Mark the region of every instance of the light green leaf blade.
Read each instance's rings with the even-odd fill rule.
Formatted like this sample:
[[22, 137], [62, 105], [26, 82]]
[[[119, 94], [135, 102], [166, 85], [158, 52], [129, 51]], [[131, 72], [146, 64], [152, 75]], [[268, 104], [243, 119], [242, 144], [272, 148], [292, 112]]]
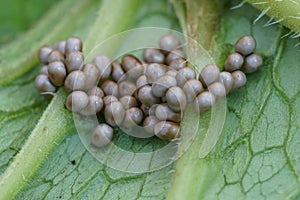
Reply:
[[[217, 39], [218, 49], [227, 53], [216, 57], [221, 66], [228, 54], [232, 49], [235, 42], [241, 35], [252, 34], [256, 38], [258, 45], [256, 51], [264, 56], [264, 67], [259, 71], [247, 76], [247, 86], [227, 96], [227, 109], [225, 125], [217, 144], [207, 157], [200, 159], [199, 152], [203, 138], [207, 133], [211, 114], [207, 113], [200, 119], [206, 121], [198, 133], [198, 138], [185, 155], [176, 162], [174, 178], [168, 195], [169, 199], [266, 199], [297, 199], [300, 193], [299, 174], [299, 133], [300, 129], [298, 117], [299, 113], [300, 70], [299, 50], [295, 47], [299, 40], [288, 38], [280, 39], [289, 31], [279, 25], [263, 27], [270, 18], [264, 17], [255, 24], [252, 24], [259, 12], [247, 4], [240, 8], [233, 10], [229, 9], [237, 4], [232, 3], [227, 6], [221, 18], [219, 39]], [[215, 121], [216, 126], [220, 123]]]
[[[299, 198], [300, 188], [299, 180], [300, 160], [299, 147], [300, 143], [299, 132], [300, 87], [299, 72], [299, 53], [294, 46], [300, 41], [296, 39], [279, 39], [288, 31], [278, 25], [262, 28], [269, 19], [264, 17], [254, 26], [252, 22], [259, 12], [249, 6], [233, 11], [229, 9], [234, 4], [229, 4], [224, 9], [217, 40], [217, 48], [222, 52], [230, 52], [236, 39], [244, 34], [254, 34], [258, 42], [257, 51], [263, 55], [265, 60], [265, 67], [257, 73], [248, 76], [248, 82], [246, 87], [230, 95], [227, 99], [228, 108], [224, 129], [217, 144], [211, 153], [203, 159], [199, 159], [199, 149], [208, 128], [210, 113], [200, 117], [203, 125], [199, 131], [199, 136], [191, 148], [177, 163], [175, 169], [175, 182], [171, 182], [174, 165], [155, 172], [143, 174], [132, 174], [120, 172], [106, 167], [93, 158], [83, 146], [72, 124], [68, 124], [69, 128], [64, 138], [57, 145], [28, 182], [24, 189], [15, 197], [18, 199], [165, 199], [170, 185], [172, 183], [170, 194], [180, 199], [294, 199]], [[28, 135], [41, 115], [47, 103], [34, 89], [33, 80], [38, 71], [35, 70], [16, 80], [0, 90], [0, 133], [1, 137], [0, 142], [0, 174], [4, 171], [14, 156], [21, 148]], [[142, 5], [132, 27], [157, 26], [176, 29], [178, 25], [170, 6], [164, 1], [157, 1]], [[159, 139], [150, 143], [146, 140], [134, 139], [125, 135], [117, 135], [115, 142], [119, 145], [132, 151], [147, 151], [161, 146]], [[86, 30], [91, 25], [84, 20], [80, 22], [83, 28], [76, 31], [77, 35], [85, 38], [87, 34]], [[172, 190], [178, 177], [183, 176], [185, 180], [195, 180], [192, 182], [179, 181], [180, 190]], [[223, 63], [226, 54], [216, 53], [215, 58], [219, 64]], [[87, 18], [91, 19], [97, 11], [94, 7]], [[198, 189], [192, 192], [188, 192], [191, 184]], [[185, 190], [190, 196], [182, 196], [181, 190]], [[17, 93], [18, 86], [22, 88], [21, 93]]]
[[[33, 197], [37, 199], [44, 198], [48, 199], [59, 198], [67, 199], [72, 198], [94, 199], [102, 196], [107, 199], [117, 198], [129, 199], [135, 197], [139, 197], [147, 199], [163, 199], [166, 193], [171, 177], [170, 166], [161, 171], [139, 175], [120, 172], [106, 167], [97, 161], [82, 145], [72, 121], [67, 119], [65, 131], [61, 133], [66, 135], [64, 138], [50, 154], [39, 169], [32, 178], [24, 176], [24, 180], [29, 183], [25, 187], [15, 198], [18, 199], [29, 199]], [[30, 109], [34, 104], [35, 99], [40, 100], [35, 104], [39, 105], [44, 101], [35, 90], [33, 84], [34, 77], [37, 73], [36, 69], [29, 78], [25, 76], [9, 84], [13, 87], [7, 86], [2, 89], [4, 103], [1, 107], [5, 110], [12, 111], [18, 111], [27, 107]], [[133, 27], [154, 26], [168, 28], [178, 28], [178, 24], [172, 11], [172, 7], [165, 1], [155, 1], [148, 4], [140, 5], [139, 10], [131, 21], [133, 25], [127, 28]], [[131, 151], [151, 151], [165, 144], [157, 139], [151, 142], [137, 139], [124, 135], [117, 134], [115, 138], [115, 142]], [[26, 95], [22, 100], [23, 104], [19, 103], [17, 107], [13, 106], [14, 102], [7, 102], [13, 97], [17, 97], [13, 89], [19, 87], [23, 82], [28, 82], [29, 86], [34, 93]], [[62, 91], [60, 91], [57, 98], [49, 105], [54, 108], [52, 104], [55, 102], [61, 105]], [[43, 107], [37, 110], [38, 114], [34, 123], [36, 123], [47, 103], [42, 103]], [[86, 33], [81, 33], [79, 28], [76, 35], [86, 38]], [[27, 122], [21, 118], [22, 124], [16, 127], [24, 126]], [[13, 155], [9, 154], [4, 160], [11, 160]], [[92, 26], [93, 20], [87, 17], [83, 22], [90, 21]], [[20, 148], [26, 138], [26, 134], [19, 147]], [[34, 127], [28, 127], [28, 134]], [[49, 128], [53, 126], [53, 122], [49, 122]], [[14, 131], [10, 130], [10, 138]], [[95, 12], [90, 15], [90, 17], [95, 16]], [[103, 184], [99, 190], [99, 183]], [[36, 149], [38, 153], [43, 153]], [[7, 167], [7, 162], [3, 169]], [[119, 193], [114, 192], [119, 189]], [[31, 116], [27, 115], [24, 119]], [[8, 145], [4, 148], [9, 149]], [[6, 128], [3, 132], [7, 132]], [[21, 130], [18, 134], [22, 134]], [[7, 141], [3, 140], [3, 144]], [[48, 124], [46, 121], [44, 125]]]
[[37, 50], [39, 48], [46, 43], [54, 43], [55, 41], [62, 40], [69, 36], [81, 20], [85, 18], [84, 16], [88, 15], [90, 9], [97, 4], [95, 0], [80, 1], [77, 4], [70, 0], [65, 0], [58, 3], [32, 28], [10, 43], [2, 46], [0, 50], [1, 65], [0, 72], [0, 87], [10, 84], [14, 80], [32, 69], [38, 61]]

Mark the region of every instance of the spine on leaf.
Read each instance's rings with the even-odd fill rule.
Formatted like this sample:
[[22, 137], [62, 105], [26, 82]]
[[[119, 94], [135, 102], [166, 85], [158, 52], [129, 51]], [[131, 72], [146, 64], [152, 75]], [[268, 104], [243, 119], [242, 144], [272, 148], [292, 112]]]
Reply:
[[270, 24], [280, 23], [290, 29], [297, 34], [299, 34], [300, 32], [300, 12], [299, 14], [300, 6], [300, 1], [298, 0], [289, 1], [289, 0], [276, 1], [272, 0], [247, 0], [245, 1], [249, 3], [258, 9], [262, 12], [258, 17], [258, 19], [264, 15], [268, 15], [273, 21], [268, 24], [272, 25]]

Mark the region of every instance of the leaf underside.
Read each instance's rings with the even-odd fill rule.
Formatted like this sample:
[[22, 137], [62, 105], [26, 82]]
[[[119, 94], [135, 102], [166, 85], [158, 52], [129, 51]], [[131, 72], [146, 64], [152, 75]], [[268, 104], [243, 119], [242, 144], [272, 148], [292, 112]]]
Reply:
[[300, 41], [296, 39], [279, 39], [289, 31], [279, 26], [262, 27], [270, 18], [264, 17], [253, 26], [252, 22], [259, 13], [250, 7], [250, 5], [232, 12], [227, 12], [222, 19], [222, 26], [221, 38], [224, 43], [233, 43], [240, 35], [251, 34], [257, 39], [257, 51], [264, 56], [264, 66], [260, 71], [247, 76], [248, 80], [246, 87], [231, 95], [227, 100], [228, 110], [227, 117], [222, 137], [208, 161], [213, 163], [214, 159], [223, 160], [218, 168], [222, 171], [222, 176], [214, 184], [214, 195], [221, 199], [228, 198], [234, 194], [234, 198], [263, 199], [282, 199], [295, 197], [300, 194], [299, 175], [300, 170], [299, 159], [299, 104], [300, 84], [299, 51], [295, 45]]
[[[258, 44], [257, 51], [264, 56], [264, 67], [256, 73], [247, 76], [247, 86], [227, 97], [227, 110], [225, 126], [220, 139], [211, 153], [204, 159], [197, 158], [189, 164], [199, 166], [200, 172], [192, 175], [202, 180], [197, 183], [198, 192], [190, 195], [196, 199], [286, 199], [291, 198], [296, 199], [300, 193], [299, 177], [300, 173], [300, 154], [299, 150], [300, 138], [299, 132], [300, 128], [300, 69], [298, 65], [300, 61], [300, 53], [295, 46], [299, 41], [295, 39], [279, 39], [289, 31], [278, 25], [262, 27], [270, 18], [264, 17], [254, 25], [252, 23], [260, 12], [247, 5], [242, 8], [234, 10], [229, 9], [233, 4], [229, 4], [223, 11], [218, 42], [218, 48], [222, 52], [231, 52], [234, 42], [243, 34], [253, 34]], [[132, 174], [116, 171], [101, 164], [84, 148], [77, 134], [73, 124], [68, 124], [69, 128], [64, 138], [51, 153], [25, 187], [14, 199], [147, 199], [164, 199], [172, 182], [174, 164], [165, 168], [151, 173], [139, 174]], [[42, 114], [48, 103], [38, 93], [34, 87], [33, 81], [39, 69], [36, 68], [0, 89], [0, 175], [4, 172], [15, 156], [19, 151]], [[170, 4], [165, 1], [158, 1], [144, 2], [135, 20], [134, 27], [154, 26], [174, 29], [178, 29], [178, 23]], [[137, 152], [143, 152], [158, 148], [160, 145], [152, 141], [133, 138], [124, 134], [117, 133], [114, 142], [125, 149]], [[73, 33], [83, 38], [87, 37], [87, 33], [80, 25]], [[90, 13], [84, 21], [92, 21], [97, 10], [91, 7]], [[199, 137], [206, 135], [207, 124], [203, 124], [198, 133]], [[210, 117], [209, 113], [201, 117], [201, 121], [209, 121]], [[220, 65], [226, 58], [222, 54], [218, 59]], [[181, 187], [188, 187], [188, 182]]]

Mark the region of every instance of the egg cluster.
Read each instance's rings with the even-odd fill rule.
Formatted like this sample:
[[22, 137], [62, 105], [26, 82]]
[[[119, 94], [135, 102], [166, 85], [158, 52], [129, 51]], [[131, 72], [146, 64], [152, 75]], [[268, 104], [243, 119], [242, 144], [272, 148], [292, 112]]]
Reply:
[[104, 115], [105, 122], [97, 126], [91, 136], [92, 144], [96, 147], [102, 147], [106, 145], [113, 139], [114, 127], [129, 128], [141, 125], [149, 136], [155, 135], [162, 139], [169, 140], [179, 137], [181, 119], [188, 103], [193, 103], [194, 111], [198, 114], [208, 111], [217, 101], [246, 84], [246, 78], [245, 73], [251, 73], [257, 70], [262, 64], [262, 59], [260, 55], [253, 53], [256, 45], [255, 39], [251, 36], [242, 36], [235, 45], [235, 52], [229, 55], [225, 63], [225, 71], [221, 72], [215, 64], [206, 65], [197, 77], [196, 73], [189, 65], [181, 48], [181, 42], [172, 35], [163, 35], [159, 41], [159, 47], [149, 47], [143, 50], [143, 61], [131, 54], [124, 55], [120, 61], [116, 60], [112, 61], [106, 55], [97, 55], [91, 63], [84, 63], [84, 58], [82, 54], [82, 41], [76, 37], [72, 37], [64, 41], [59, 42], [53, 46], [44, 46], [39, 49], [39, 59], [43, 64], [35, 82], [38, 89], [46, 98], [50, 98], [59, 86], [63, 86], [69, 94], [66, 100], [66, 108], [71, 111], [85, 116], [94, 115]]
[[[40, 70], [39, 74], [36, 78], [35, 83], [38, 90], [47, 98], [51, 98], [56, 91], [59, 86], [65, 85], [68, 91], [71, 91], [70, 87], [74, 87], [74, 89], [77, 89], [75, 85], [70, 86], [71, 84], [69, 79], [75, 75], [69, 76], [74, 71], [81, 69], [83, 65], [84, 59], [82, 52], [82, 43], [80, 39], [76, 37], [71, 37], [64, 41], [57, 42], [54, 46], [50, 46], [46, 45], [40, 48], [38, 54], [40, 62], [43, 64]], [[70, 78], [66, 79], [67, 75], [68, 77]]]

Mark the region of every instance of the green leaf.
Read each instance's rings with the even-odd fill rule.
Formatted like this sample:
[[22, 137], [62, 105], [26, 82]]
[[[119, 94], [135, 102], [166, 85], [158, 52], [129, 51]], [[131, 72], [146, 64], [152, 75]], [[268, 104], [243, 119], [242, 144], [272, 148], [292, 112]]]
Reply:
[[41, 21], [33, 28], [28, 31], [13, 42], [3, 46], [0, 50], [1, 65], [0, 72], [0, 87], [8, 84], [33, 68], [37, 62], [37, 49], [46, 43], [54, 43], [55, 41], [65, 39], [81, 21], [88, 13], [91, 7], [95, 6], [95, 2], [91, 0], [81, 1], [75, 4], [72, 0], [66, 0], [60, 2], [53, 7]]
[[[262, 54], [264, 58], [264, 67], [257, 72], [247, 76], [247, 86], [227, 96], [227, 107], [225, 124], [221, 136], [213, 150], [208, 156], [201, 158], [200, 147], [208, 144], [203, 144], [203, 137], [212, 137], [208, 135], [212, 113], [208, 113], [200, 117], [201, 127], [194, 142], [188, 150], [176, 163], [174, 177], [167, 199], [295, 199], [300, 197], [299, 176], [299, 122], [299, 99], [300, 85], [299, 50], [295, 47], [299, 40], [290, 38], [280, 39], [289, 31], [279, 25], [264, 27], [263, 25], [270, 19], [264, 16], [256, 24], [252, 24], [260, 12], [247, 5], [234, 10], [229, 9], [237, 4], [232, 3], [227, 6], [222, 15], [220, 25], [220, 33], [217, 42], [219, 51], [227, 53], [225, 55], [215, 54], [215, 58], [221, 66], [228, 54], [233, 48], [235, 41], [241, 36], [247, 34], [253, 34], [258, 44], [256, 51]], [[223, 125], [218, 121], [213, 121], [214, 126]]]
[[34, 25], [35, 22], [55, 3], [58, 1], [48, 0], [41, 1], [37, 0], [29, 0], [25, 2], [21, 0], [16, 0], [12, 1], [0, 1], [0, 16], [1, 20], [0, 25], [0, 46], [9, 42], [21, 33]]
[[[0, 179], [1, 197], [5, 199], [13, 197], [16, 193], [16, 199], [41, 198], [51, 199], [56, 198], [85, 198], [92, 199], [103, 196], [113, 198], [118, 196], [127, 199], [136, 196], [147, 198], [164, 199], [171, 176], [169, 173], [170, 167], [157, 172], [142, 174], [133, 174], [116, 171], [103, 165], [90, 155], [80, 141], [72, 121], [72, 114], [63, 108], [66, 93], [61, 89], [53, 99], [38, 122], [37, 121], [46, 106], [43, 99], [34, 88], [33, 83], [37, 70], [33, 70], [29, 79], [27, 74], [2, 88], [3, 94], [3, 102], [2, 108], [9, 113], [13, 111], [18, 112], [25, 108], [31, 111], [33, 105], [44, 105], [37, 110], [38, 116], [34, 119], [27, 115], [20, 122], [13, 131], [9, 129], [12, 125], [7, 123], [9, 127], [2, 130], [3, 134], [7, 132], [8, 137], [0, 143], [4, 145], [3, 152], [8, 151], [12, 145], [6, 144], [10, 140], [18, 140], [11, 136], [15, 133], [23, 135], [21, 127], [25, 127], [28, 119], [32, 120], [33, 126], [28, 128], [26, 134], [15, 152], [2, 156], [6, 163], [2, 168], [6, 170]], [[86, 32], [80, 33], [81, 29], [91, 30], [87, 38], [87, 46], [84, 52], [87, 56], [89, 45], [95, 38], [100, 41], [120, 31], [133, 27], [153, 26], [178, 29], [176, 18], [172, 12], [171, 6], [164, 1], [156, 1], [133, 8], [135, 1], [122, 1], [113, 5], [110, 1], [103, 1], [100, 7], [100, 13], [97, 20], [92, 20], [99, 10], [90, 9], [91, 14], [85, 15], [84, 26], [79, 26], [75, 31], [76, 35], [86, 37]], [[143, 140], [134, 139], [124, 134], [116, 135], [115, 142], [132, 151], [146, 151], [157, 148], [162, 143], [157, 139], [151, 142]], [[17, 100], [17, 104], [8, 100], [17, 97], [16, 89], [27, 82], [33, 94], [26, 94], [25, 90], [18, 96], [25, 97]], [[120, 16], [108, 11], [113, 8], [121, 13], [127, 11], [126, 18], [121, 20]], [[107, 30], [99, 35], [99, 26], [104, 22]], [[6, 169], [8, 162], [20, 150], [12, 164]], [[22, 149], [20, 149], [28, 133], [33, 130]], [[102, 189], [98, 188], [99, 183], [104, 183]], [[114, 193], [117, 188], [120, 193]], [[110, 47], [117, 49], [117, 45]], [[35, 102], [37, 98], [40, 102]], [[129, 7], [133, 10], [128, 11]], [[85, 25], [88, 21], [89, 26]]]
[[300, 24], [299, 15], [300, 3], [298, 0], [294, 1], [295, 0], [287, 1], [275, 1], [269, 0], [265, 1], [257, 0], [247, 0], [245, 1], [250, 3], [257, 8], [261, 10], [261, 14], [257, 16], [257, 17], [256, 21], [260, 19], [261, 16], [268, 15], [271, 19], [273, 19], [266, 23], [269, 24], [280, 23], [291, 29], [291, 36], [293, 31], [296, 34], [292, 36], [299, 34], [300, 30]]
[[[240, 199], [295, 199], [300, 197], [299, 185], [300, 166], [299, 139], [300, 119], [299, 112], [300, 106], [299, 51], [295, 46], [299, 41], [295, 39], [279, 38], [290, 31], [278, 25], [262, 27], [270, 18], [264, 17], [253, 26], [252, 22], [261, 13], [248, 5], [235, 10], [229, 10], [235, 3], [217, 4], [209, 0], [179, 2], [175, 7], [184, 32], [201, 42], [212, 54], [217, 63], [221, 66], [237, 39], [244, 34], [254, 34], [258, 43], [257, 51], [263, 55], [265, 63], [264, 67], [256, 73], [249, 75], [246, 87], [228, 96], [225, 125], [217, 143], [211, 151], [208, 144], [203, 144], [205, 138], [211, 139], [207, 132], [210, 127], [211, 119], [213, 113], [208, 113], [200, 117], [200, 128], [194, 142], [188, 150], [175, 164], [154, 172], [134, 174], [117, 171], [100, 163], [86, 150], [78, 136], [72, 120], [72, 114], [63, 108], [65, 94], [61, 89], [50, 104], [40, 96], [34, 87], [33, 81], [38, 71], [35, 55], [38, 47], [43, 43], [62, 39], [72, 33], [88, 40], [85, 55], [93, 47], [92, 40], [101, 41], [118, 31], [135, 27], [156, 26], [174, 29], [178, 29], [178, 22], [170, 4], [165, 1], [155, 0], [135, 5], [130, 12], [135, 12], [125, 19], [119, 18], [119, 13], [110, 12], [99, 14], [97, 3], [88, 0], [84, 11], [70, 16], [62, 22], [58, 22], [60, 28], [70, 28], [66, 33], [62, 33], [64, 29], [56, 29], [48, 36], [36, 31], [25, 33], [27, 42], [21, 38], [7, 46], [11, 49], [7, 54], [2, 50], [0, 55], [9, 55], [5, 63], [1, 62], [0, 70], [2, 78], [8, 76], [4, 81], [0, 79], [0, 172], [1, 176], [0, 181], [0, 199], [10, 199], [15, 195], [15, 199], [163, 199]], [[148, 152], [161, 147], [165, 144], [157, 139], [137, 139], [117, 131], [114, 143], [124, 149], [134, 152]], [[28, 46], [28, 41], [35, 41], [32, 49], [24, 55], [19, 51], [13, 52], [21, 46]], [[50, 11], [50, 17], [40, 22], [42, 28], [44, 23], [56, 24], [55, 11]], [[102, 26], [94, 26], [101, 23], [101, 17], [112, 21], [106, 25], [109, 29], [102, 32]], [[59, 5], [67, 5], [72, 2], [72, 7], [78, 9], [81, 2], [66, 0]], [[203, 145], [209, 154], [200, 159], [200, 149]], [[29, 36], [33, 32], [42, 39], [37, 41]], [[109, 1], [101, 2], [100, 9], [109, 5]], [[26, 61], [20, 59], [12, 60], [14, 54], [18, 57], [24, 56]], [[185, 121], [183, 128], [195, 125]], [[118, 10], [123, 4], [111, 5]], [[7, 64], [12, 62], [14, 67], [10, 70]], [[117, 50], [118, 46], [111, 46], [111, 51]], [[3, 175], [10, 175], [12, 179], [7, 180]], [[71, 18], [79, 16], [75, 23]], [[119, 27], [114, 24], [119, 21], [121, 23]], [[6, 198], [2, 195], [10, 193]], [[99, 31], [99, 37], [94, 36]], [[185, 14], [191, 15], [186, 19]], [[192, 24], [192, 29], [187, 28]], [[204, 34], [203, 29], [208, 32]], [[220, 104], [215, 109], [220, 108]]]

